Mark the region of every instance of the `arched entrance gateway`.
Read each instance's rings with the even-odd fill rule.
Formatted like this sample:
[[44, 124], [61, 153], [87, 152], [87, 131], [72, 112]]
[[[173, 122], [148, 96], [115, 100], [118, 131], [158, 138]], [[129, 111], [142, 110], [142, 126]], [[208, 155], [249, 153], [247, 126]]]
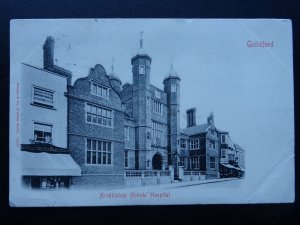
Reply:
[[161, 154], [160, 153], [156, 153], [153, 157], [152, 162], [152, 166], [153, 170], [162, 170], [163, 160], [163, 158]]

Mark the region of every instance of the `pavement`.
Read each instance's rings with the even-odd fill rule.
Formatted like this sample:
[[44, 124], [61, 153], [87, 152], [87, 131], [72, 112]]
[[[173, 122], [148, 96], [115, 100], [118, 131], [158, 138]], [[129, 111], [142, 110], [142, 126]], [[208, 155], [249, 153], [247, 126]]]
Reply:
[[173, 183], [163, 184], [154, 185], [150, 185], [135, 187], [130, 187], [123, 190], [125, 190], [129, 191], [137, 189], [139, 190], [142, 189], [161, 190], [167, 190], [171, 189], [180, 188], [191, 186], [201, 185], [213, 183], [230, 181], [240, 179], [238, 178], [220, 178], [218, 179], [210, 179], [204, 180], [186, 181], [174, 181]]
[[223, 182], [227, 181], [236, 180], [240, 178], [221, 178], [219, 179], [211, 179], [203, 180], [193, 181], [177, 182], [169, 184], [167, 185], [171, 187], [166, 188], [168, 189], [179, 188], [190, 186], [192, 186], [199, 185], [212, 183]]

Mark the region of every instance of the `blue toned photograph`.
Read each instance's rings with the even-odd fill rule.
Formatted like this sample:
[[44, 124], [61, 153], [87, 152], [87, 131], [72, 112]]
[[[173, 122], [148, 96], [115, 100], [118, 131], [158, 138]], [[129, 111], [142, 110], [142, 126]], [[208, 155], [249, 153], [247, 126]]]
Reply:
[[10, 185], [9, 201], [11, 207], [154, 205], [288, 203], [295, 200], [294, 151], [294, 106], [292, 25], [290, 20], [280, 19], [79, 19], [39, 19], [27, 20], [17, 19], [10, 22]]

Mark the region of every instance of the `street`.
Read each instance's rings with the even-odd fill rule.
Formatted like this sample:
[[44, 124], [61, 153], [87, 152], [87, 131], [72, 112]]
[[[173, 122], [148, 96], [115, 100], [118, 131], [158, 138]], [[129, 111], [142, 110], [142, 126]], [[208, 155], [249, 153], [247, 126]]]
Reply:
[[270, 173], [259, 177], [252, 175], [243, 179], [223, 180], [206, 180], [157, 185], [140, 187], [116, 189], [80, 189], [75, 187], [71, 189], [59, 190], [40, 190], [18, 189], [18, 195], [14, 199], [10, 199], [12, 205], [25, 206], [86, 206], [129, 205], [162, 205], [185, 204], [227, 204], [270, 203], [293, 202], [295, 193], [290, 191], [290, 187], [294, 187], [294, 180], [293, 176], [286, 176], [293, 172], [293, 164], [289, 162], [294, 158], [287, 158], [282, 164], [278, 166]]

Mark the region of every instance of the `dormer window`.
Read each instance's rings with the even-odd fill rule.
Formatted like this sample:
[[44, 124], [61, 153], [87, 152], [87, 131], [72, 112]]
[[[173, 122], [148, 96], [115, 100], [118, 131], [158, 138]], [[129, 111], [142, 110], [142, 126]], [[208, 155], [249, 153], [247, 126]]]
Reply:
[[102, 85], [97, 84], [92, 82], [91, 85], [91, 93], [98, 96], [105, 98], [109, 98], [109, 88]]
[[140, 65], [139, 68], [139, 74], [145, 74], [145, 66], [144, 65]]

